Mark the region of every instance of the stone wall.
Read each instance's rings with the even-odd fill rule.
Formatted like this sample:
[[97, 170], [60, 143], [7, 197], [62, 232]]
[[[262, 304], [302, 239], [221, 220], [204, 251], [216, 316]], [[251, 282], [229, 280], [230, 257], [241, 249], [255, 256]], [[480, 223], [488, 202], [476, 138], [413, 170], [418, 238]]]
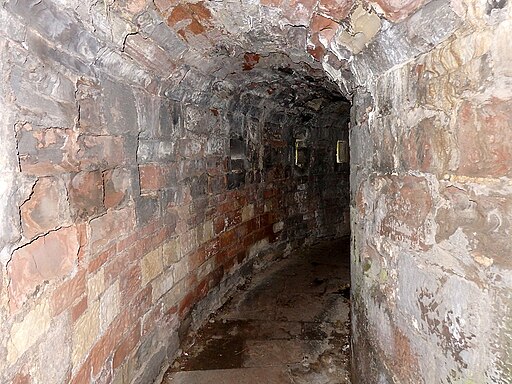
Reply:
[[[376, 45], [391, 47], [391, 36], [400, 36], [407, 28], [407, 21], [380, 34], [367, 53], [355, 58], [356, 72], [363, 74], [358, 82], [366, 84], [355, 95], [351, 126], [352, 221], [353, 241], [352, 270], [353, 358], [357, 383], [512, 383], [512, 362], [510, 352], [511, 323], [510, 237], [512, 218], [511, 172], [512, 168], [511, 123], [512, 119], [510, 53], [512, 49], [510, 36], [512, 8], [504, 2], [483, 2], [436, 3], [435, 9], [427, 7], [410, 19], [410, 25], [439, 26], [428, 38], [435, 41], [435, 47], [418, 48], [424, 39], [403, 40], [403, 44], [394, 43], [393, 59], [379, 58], [386, 52], [371, 48]], [[414, 30], [421, 37], [422, 27]]]
[[[251, 268], [271, 262], [275, 255], [322, 237], [348, 234], [348, 166], [335, 163], [336, 139], [347, 139], [348, 103], [339, 97], [315, 99], [313, 105], [281, 105], [278, 87], [268, 90], [268, 83], [246, 89], [185, 68], [177, 68], [171, 58], [186, 46], [170, 30], [138, 25], [146, 35], [132, 33], [133, 26], [97, 3], [85, 11], [80, 3], [73, 9], [49, 2], [8, 1], [0, 9], [0, 71], [2, 78], [0, 85], [0, 267], [0, 381], [18, 383], [149, 383], [158, 375], [162, 366], [177, 350], [179, 336], [192, 321], [201, 322], [208, 311], [217, 308]], [[308, 153], [305, 167], [294, 166], [295, 138], [304, 138]], [[169, 44], [168, 50], [160, 50], [157, 40]], [[183, 72], [187, 73], [174, 83], [171, 77]]]

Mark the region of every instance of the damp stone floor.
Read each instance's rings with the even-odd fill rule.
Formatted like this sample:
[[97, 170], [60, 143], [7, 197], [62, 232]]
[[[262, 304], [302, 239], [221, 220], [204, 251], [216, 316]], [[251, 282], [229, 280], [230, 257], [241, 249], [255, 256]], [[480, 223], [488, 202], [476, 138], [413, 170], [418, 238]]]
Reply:
[[205, 326], [192, 334], [183, 342], [181, 354], [165, 374], [163, 384], [345, 384], [350, 383], [350, 308], [349, 297], [350, 288], [349, 237], [337, 240], [319, 243], [279, 261], [256, 275], [243, 287], [236, 292], [228, 303], [209, 319]]

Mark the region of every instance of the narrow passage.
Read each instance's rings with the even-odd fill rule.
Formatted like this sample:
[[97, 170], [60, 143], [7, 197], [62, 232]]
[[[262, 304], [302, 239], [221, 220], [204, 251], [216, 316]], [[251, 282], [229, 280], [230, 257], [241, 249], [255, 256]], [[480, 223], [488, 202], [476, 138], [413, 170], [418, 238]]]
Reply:
[[213, 316], [203, 328], [188, 337], [182, 346], [183, 352], [166, 373], [163, 384], [252, 384], [256, 383], [267, 384], [350, 384], [350, 361], [349, 284], [350, 280], [349, 237], [335, 241], [322, 242], [279, 261], [269, 268], [252, 277], [251, 281], [241, 288], [227, 304]]

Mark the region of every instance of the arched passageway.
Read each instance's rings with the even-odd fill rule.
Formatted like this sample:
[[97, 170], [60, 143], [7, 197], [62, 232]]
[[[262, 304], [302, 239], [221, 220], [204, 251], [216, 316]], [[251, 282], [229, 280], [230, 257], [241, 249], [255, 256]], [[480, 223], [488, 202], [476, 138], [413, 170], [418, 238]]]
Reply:
[[[508, 383], [512, 374], [510, 355], [510, 245], [511, 201], [510, 66], [512, 9], [507, 0], [317, 0], [193, 1], [155, 0], [3, 0], [0, 9], [0, 174], [0, 381], [8, 383], [151, 383], [177, 354], [179, 339], [222, 305], [246, 273], [323, 238], [338, 238], [352, 231], [351, 258], [352, 364], [355, 380], [364, 383]], [[347, 142], [350, 146], [350, 188], [348, 174]]]

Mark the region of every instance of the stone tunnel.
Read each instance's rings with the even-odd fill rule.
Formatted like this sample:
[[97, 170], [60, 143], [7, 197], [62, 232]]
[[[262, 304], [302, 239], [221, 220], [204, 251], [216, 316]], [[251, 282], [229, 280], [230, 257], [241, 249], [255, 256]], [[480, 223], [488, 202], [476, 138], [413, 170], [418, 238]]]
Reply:
[[452, 384], [512, 383], [512, 241], [512, 7], [507, 0], [234, 0], [220, 1], [132, 0], [3, 0], [0, 9], [0, 334], [0, 383], [154, 383], [167, 363], [175, 359], [182, 337], [222, 306], [244, 278], [322, 239], [336, 239], [350, 235], [351, 294], [351, 363], [353, 384], [401, 383]]

